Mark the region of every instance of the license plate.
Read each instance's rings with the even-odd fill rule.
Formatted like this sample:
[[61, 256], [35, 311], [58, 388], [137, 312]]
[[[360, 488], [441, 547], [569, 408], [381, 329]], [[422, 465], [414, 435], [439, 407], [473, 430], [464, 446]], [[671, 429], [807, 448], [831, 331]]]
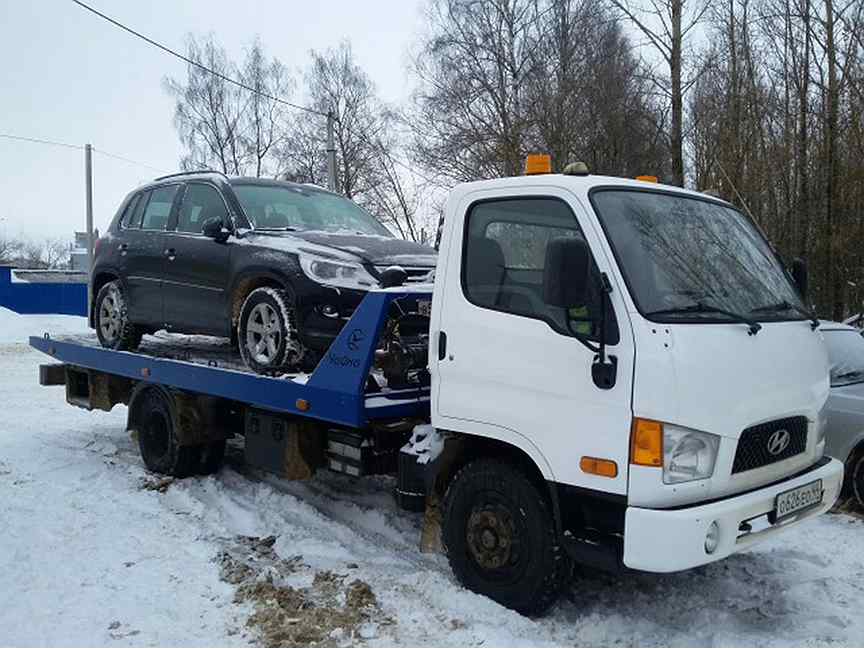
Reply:
[[774, 516], [776, 521], [780, 521], [804, 510], [820, 504], [823, 498], [822, 479], [815, 481], [779, 494], [776, 496], [775, 503]]
[[431, 300], [422, 300], [417, 302], [417, 309], [419, 314], [425, 316], [431, 316]]

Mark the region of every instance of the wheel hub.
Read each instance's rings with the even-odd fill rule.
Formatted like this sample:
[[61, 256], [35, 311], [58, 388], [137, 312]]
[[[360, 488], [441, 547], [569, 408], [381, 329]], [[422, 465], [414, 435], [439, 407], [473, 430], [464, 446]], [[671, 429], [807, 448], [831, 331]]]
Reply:
[[248, 319], [246, 329], [246, 343], [247, 349], [256, 362], [263, 365], [271, 364], [275, 361], [283, 334], [282, 327], [277, 312], [270, 304], [260, 303], [253, 308]]
[[467, 538], [469, 551], [476, 562], [484, 569], [498, 569], [514, 562], [519, 557], [514, 544], [515, 530], [512, 517], [507, 509], [501, 506], [491, 506], [473, 510], [469, 518], [467, 528]]

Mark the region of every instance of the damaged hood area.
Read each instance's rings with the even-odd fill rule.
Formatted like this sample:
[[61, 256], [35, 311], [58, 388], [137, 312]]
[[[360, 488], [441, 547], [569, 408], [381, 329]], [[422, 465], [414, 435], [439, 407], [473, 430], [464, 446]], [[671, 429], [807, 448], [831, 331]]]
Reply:
[[330, 232], [318, 230], [292, 231], [267, 231], [257, 230], [249, 233], [247, 237], [254, 240], [257, 245], [287, 251], [323, 251], [327, 249], [343, 253], [373, 266], [384, 267], [392, 265], [414, 268], [435, 268], [437, 256], [434, 249], [426, 245], [391, 237], [345, 232]]

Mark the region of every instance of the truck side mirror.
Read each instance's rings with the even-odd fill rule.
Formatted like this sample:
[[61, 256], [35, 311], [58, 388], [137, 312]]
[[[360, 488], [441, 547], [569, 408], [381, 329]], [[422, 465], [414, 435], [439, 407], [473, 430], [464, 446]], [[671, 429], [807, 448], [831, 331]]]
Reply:
[[582, 239], [571, 237], [560, 237], [549, 240], [546, 247], [546, 259], [543, 277], [543, 297], [546, 304], [556, 307], [569, 308], [584, 304], [589, 279], [591, 255], [587, 243]]
[[219, 242], [225, 242], [230, 234], [224, 227], [221, 219], [217, 218], [208, 218], [202, 225], [202, 234]]
[[791, 269], [791, 274], [801, 296], [806, 298], [808, 287], [808, 270], [806, 261], [801, 258], [796, 258], [792, 260]]

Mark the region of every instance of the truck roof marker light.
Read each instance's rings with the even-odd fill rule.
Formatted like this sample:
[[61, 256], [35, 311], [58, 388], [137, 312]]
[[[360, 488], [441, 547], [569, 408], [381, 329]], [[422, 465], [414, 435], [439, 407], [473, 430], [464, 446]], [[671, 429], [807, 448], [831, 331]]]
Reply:
[[551, 156], [548, 154], [528, 154], [525, 163], [525, 175], [530, 175], [547, 174], [552, 172]]
[[583, 456], [580, 461], [580, 467], [583, 472], [609, 478], [615, 478], [618, 474], [618, 467], [615, 461], [587, 456]]
[[656, 183], [660, 182], [657, 176], [649, 175], [640, 175], [635, 178], [638, 182], [639, 181], [651, 183]]
[[633, 421], [631, 436], [631, 464], [654, 467], [661, 467], [663, 463], [663, 424], [657, 421], [636, 417]]

